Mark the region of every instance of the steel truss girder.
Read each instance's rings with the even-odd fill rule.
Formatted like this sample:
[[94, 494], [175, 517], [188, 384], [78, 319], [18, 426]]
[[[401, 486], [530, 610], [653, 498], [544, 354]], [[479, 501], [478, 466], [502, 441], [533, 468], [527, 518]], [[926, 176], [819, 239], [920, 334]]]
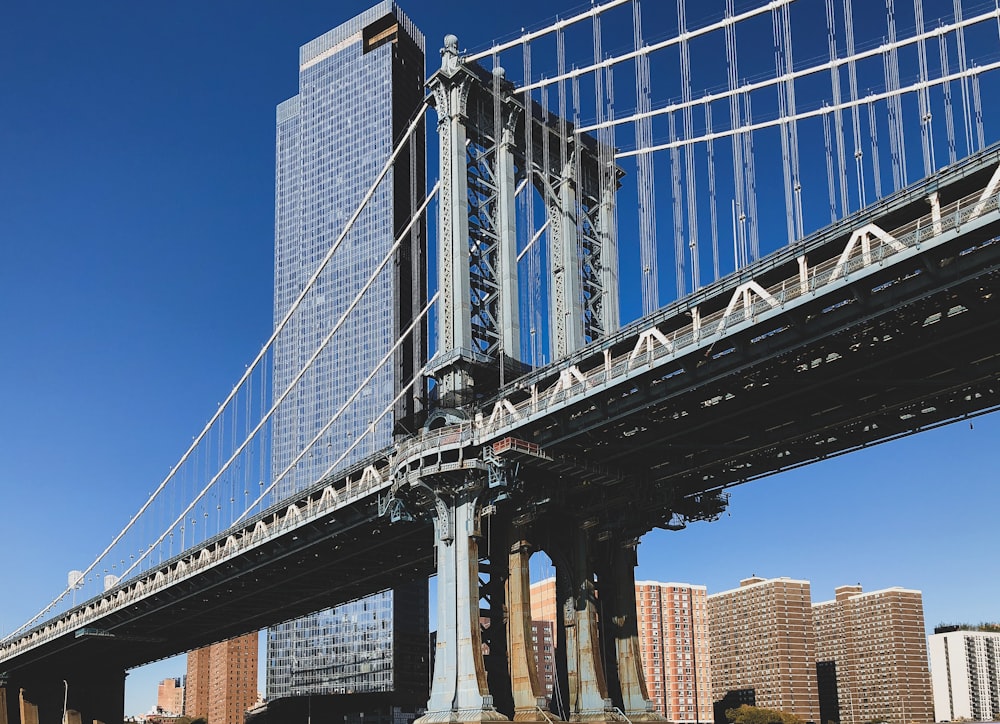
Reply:
[[[501, 222], [498, 218], [500, 191], [495, 171], [497, 148], [495, 144], [484, 147], [470, 140], [466, 150], [467, 176], [468, 180], [470, 283], [471, 332], [474, 348], [491, 358], [498, 357], [502, 349], [509, 349], [516, 339], [504, 339], [503, 318], [500, 301], [501, 291], [499, 268], [503, 262], [501, 258]], [[510, 328], [508, 337], [512, 336], [513, 328]]]
[[[586, 410], [565, 409], [558, 417], [572, 417], [573, 425], [550, 424], [547, 429], [522, 433], [568, 455], [595, 455], [616, 464], [642, 458], [649, 496], [656, 490], [673, 491], [681, 498], [767, 475], [1000, 406], [1000, 350], [996, 304], [1000, 288], [1000, 243], [994, 242], [972, 254], [942, 258], [937, 275], [915, 274], [901, 283], [866, 298], [866, 313], [859, 320], [852, 290], [843, 290], [849, 303], [805, 314], [776, 333], [760, 337], [762, 329], [730, 341], [731, 349], [718, 349], [718, 355], [663, 371], [637, 382], [630, 395], [610, 394], [609, 399]], [[640, 509], [633, 510], [636, 535], [643, 533]], [[900, 379], [896, 364], [916, 380], [912, 385]], [[659, 524], [658, 516], [646, 515], [646, 530]], [[623, 430], [629, 432], [627, 445], [619, 444]], [[948, 316], [960, 304], [969, 310]], [[923, 323], [940, 315], [931, 328]], [[766, 425], [757, 417], [767, 410]], [[954, 375], [941, 374], [954, 367]]]

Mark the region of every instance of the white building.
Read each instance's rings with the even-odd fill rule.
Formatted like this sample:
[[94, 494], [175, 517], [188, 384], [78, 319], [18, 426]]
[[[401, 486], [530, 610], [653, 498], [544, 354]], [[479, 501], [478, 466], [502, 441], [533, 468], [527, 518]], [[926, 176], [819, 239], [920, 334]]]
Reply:
[[936, 721], [963, 719], [976, 721], [994, 721], [1000, 719], [1000, 633], [972, 630], [961, 630], [956, 627], [939, 627], [928, 639], [928, 649], [930, 661]]

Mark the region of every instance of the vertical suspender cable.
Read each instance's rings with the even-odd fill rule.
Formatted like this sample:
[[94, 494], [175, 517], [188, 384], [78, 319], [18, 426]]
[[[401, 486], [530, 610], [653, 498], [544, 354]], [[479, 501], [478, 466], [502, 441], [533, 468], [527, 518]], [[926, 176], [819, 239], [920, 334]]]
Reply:
[[874, 190], [876, 200], [881, 199], [882, 195], [880, 164], [878, 145], [877, 116], [875, 105], [872, 101], [867, 104], [869, 115], [869, 125], [871, 145], [872, 162], [874, 181]]
[[[837, 155], [837, 170], [839, 186], [841, 212], [845, 217], [849, 206], [843, 122], [843, 111], [838, 108], [842, 101], [840, 67], [832, 65], [838, 56], [836, 44], [836, 14], [833, 0], [826, 0], [826, 14], [828, 41], [828, 58], [831, 63], [831, 81], [832, 103], [835, 108], [833, 116]], [[831, 195], [831, 220], [836, 220], [836, 204], [834, 193], [835, 184], [832, 173], [832, 156], [829, 139], [830, 134], [828, 117], [824, 116], [828, 152], [828, 184]]]
[[[790, 137], [794, 208], [796, 237], [801, 239], [804, 235], [802, 204], [801, 198], [802, 188], [800, 172], [799, 143], [797, 130], [796, 109], [796, 98], [794, 80], [790, 78], [786, 82], [789, 111], [791, 115]], [[793, 49], [791, 32], [790, 5], [784, 4], [781, 10], [783, 16], [784, 42], [786, 66], [786, 72], [790, 77], [794, 70]]]
[[[782, 155], [782, 164], [786, 219], [786, 232], [788, 244], [795, 240], [794, 221], [793, 191], [792, 187], [788, 121], [789, 111], [787, 104], [787, 85], [783, 82], [778, 82], [776, 86], [780, 124], [780, 135]], [[771, 8], [776, 78], [780, 78], [784, 71], [783, 45], [784, 35], [781, 26], [782, 22], [779, 8]]]
[[[675, 272], [676, 292], [678, 300], [684, 296], [686, 287], [684, 269], [685, 259], [684, 236], [684, 214], [680, 156], [680, 150], [678, 145], [673, 145], [669, 151], [672, 187], [672, 195], [674, 238]], [[668, 116], [668, 131], [671, 142], [677, 142], [676, 116], [672, 111]]]
[[[837, 220], [837, 210], [832, 147], [831, 142], [830, 114], [823, 114], [823, 122], [827, 177], [828, 185], [829, 207], [831, 223]], [[837, 111], [832, 111], [835, 116]]]
[[[691, 269], [691, 290], [695, 291], [700, 288], [700, 267], [698, 243], [698, 215], [697, 188], [695, 172], [694, 144], [686, 143], [684, 148], [685, 172], [684, 180], [687, 194], [687, 227]], [[682, 38], [679, 48], [680, 57], [682, 101], [686, 104], [683, 113], [683, 130], [685, 142], [694, 137], [692, 97], [692, 87], [689, 44], [685, 36], [687, 32], [685, 0], [677, 0], [679, 32]]]
[[[890, 145], [893, 146], [892, 140], [894, 135], [895, 140], [893, 152], [894, 158], [894, 174], [895, 190], [901, 190], [908, 182], [905, 142], [905, 136], [903, 128], [902, 101], [900, 93], [895, 93], [887, 100], [890, 108]], [[886, 0], [890, 49], [886, 57], [886, 66], [888, 70], [888, 77], [887, 90], [896, 91], [900, 88], [899, 65], [898, 50], [895, 45], [897, 39], [894, 9], [894, 0]]]
[[[748, 131], [744, 136], [744, 152], [746, 176], [747, 206], [747, 216], [749, 235], [750, 259], [755, 260], [760, 258], [758, 217], [757, 216], [756, 192], [755, 157], [752, 131]], [[748, 93], [744, 102], [745, 124], [750, 127], [753, 123], [752, 100]]]
[[[854, 59], [855, 51], [853, 24], [852, 0], [843, 0], [844, 4], [845, 37], [848, 62], [848, 74], [851, 103], [853, 143], [858, 189], [858, 208], [863, 208], [867, 205], [861, 134], [860, 111], [858, 103], [858, 87], [856, 63]], [[848, 206], [843, 206], [842, 213], [846, 216], [848, 212]]]
[[[948, 146], [948, 164], [955, 164], [957, 159], [954, 116], [950, 81], [945, 81], [943, 85], [943, 91], [945, 110], [945, 117]], [[947, 41], [946, 35], [942, 32], [939, 36], [939, 51], [942, 76], [946, 77], [950, 75]]]
[[977, 145], [976, 150], [982, 150], [985, 146], [985, 140], [983, 120], [983, 113], [979, 73], [976, 73], [971, 76], [975, 116]]
[[969, 79], [965, 73], [967, 69], [967, 59], [964, 28], [960, 24], [963, 17], [962, 0], [953, 0], [954, 20], [959, 25], [956, 29], [957, 53], [961, 78], [961, 90], [964, 128], [966, 145], [966, 155], [971, 155], [973, 151], [972, 115], [970, 104]]
[[707, 150], [708, 174], [710, 209], [712, 247], [713, 281], [720, 279], [719, 240], [715, 166], [714, 145], [712, 137], [713, 128], [711, 104], [707, 101], [704, 105], [706, 133], [708, 139], [706, 144]]
[[914, 9], [916, 25], [916, 31], [921, 37], [918, 43], [919, 78], [922, 85], [918, 92], [918, 104], [919, 108], [924, 176], [930, 176], [934, 166], [934, 159], [933, 136], [931, 123], [932, 119], [929, 91], [926, 85], [929, 76], [926, 43], [922, 36], [924, 31], [923, 0], [914, 0]]
[[[306, 369], [310, 368], [348, 317], [395, 255], [402, 242], [419, 219], [440, 187], [440, 181], [430, 192], [418, 212], [397, 237], [393, 246], [383, 258], [319, 345], [310, 358], [296, 374], [282, 395], [271, 401], [271, 406], [263, 418], [242, 442], [240, 448], [231, 455], [225, 466], [216, 473], [187, 506], [178, 520], [192, 512], [220, 477], [258, 434], [265, 424], [274, 417], [275, 410], [288, 399], [288, 394], [304, 377]], [[403, 339], [411, 333], [414, 327], [427, 313], [437, 297], [437, 293], [422, 311], [411, 323], [410, 327], [403, 333], [383, 360], [376, 365], [367, 379], [358, 386], [332, 417], [288, 465], [271, 483], [265, 490], [269, 491], [297, 466], [303, 457], [331, 427], [364, 389], [378, 370], [393, 355]], [[370, 427], [364, 435], [368, 436], [373, 432]], [[255, 505], [263, 498], [258, 497]], [[260, 484], [263, 490], [263, 479]]]
[[[642, 309], [644, 316], [659, 308], [658, 285], [654, 175], [650, 152], [643, 152], [638, 155], [636, 184], [638, 201], [641, 277]], [[649, 60], [647, 54], [639, 53], [635, 59], [635, 82], [638, 114], [647, 114], [651, 110]], [[647, 149], [652, 143], [651, 120], [644, 116], [635, 123], [636, 149]], [[640, 0], [633, 0], [633, 33], [634, 47], [637, 52], [643, 47]]]
[[[746, 251], [746, 221], [743, 159], [742, 154], [742, 133], [734, 132], [741, 124], [740, 96], [735, 91], [738, 84], [738, 70], [736, 40], [734, 23], [727, 23], [725, 29], [727, 57], [727, 79], [729, 93], [730, 127], [734, 131], [731, 137], [733, 168], [734, 196], [733, 203], [735, 269], [739, 270], [748, 263]], [[734, 17], [733, 0], [726, 0], [726, 19]]]

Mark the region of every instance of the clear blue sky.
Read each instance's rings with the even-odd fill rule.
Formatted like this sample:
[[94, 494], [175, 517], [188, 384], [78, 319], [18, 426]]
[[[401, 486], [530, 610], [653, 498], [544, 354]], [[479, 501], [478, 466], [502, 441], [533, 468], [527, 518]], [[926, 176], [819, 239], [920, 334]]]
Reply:
[[[168, 471], [270, 334], [272, 295], [274, 105], [297, 92], [297, 48], [367, 6], [367, 2], [189, 1], [149, 3], [113, 0], [90, 3], [41, 1], [3, 4], [0, 14], [0, 292], [4, 320], [0, 383], [0, 632], [10, 631], [32, 615], [65, 585], [67, 571], [89, 563]], [[749, 574], [810, 579], [816, 601], [830, 599], [836, 585], [859, 582], [868, 590], [895, 585], [923, 590], [927, 623], [1000, 618], [996, 512], [1000, 506], [1000, 477], [996, 460], [1000, 416], [963, 423], [735, 489], [729, 513], [718, 522], [648, 536], [640, 549], [639, 577], [707, 584], [710, 592], [727, 589]], [[478, 47], [569, 10], [559, 2], [518, 0], [479, 4], [471, 17], [466, 1], [415, 0], [403, 6], [428, 37], [428, 68], [433, 68], [443, 34], [455, 31], [466, 45]], [[154, 703], [156, 680], [183, 673], [183, 658], [138, 670], [129, 677], [127, 713], [144, 711]]]

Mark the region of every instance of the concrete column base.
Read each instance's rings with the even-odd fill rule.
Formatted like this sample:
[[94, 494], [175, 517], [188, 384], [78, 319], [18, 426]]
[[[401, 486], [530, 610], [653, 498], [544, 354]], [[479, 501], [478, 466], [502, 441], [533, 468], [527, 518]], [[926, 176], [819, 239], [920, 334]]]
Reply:
[[480, 722], [506, 722], [511, 720], [490, 706], [484, 705], [483, 709], [459, 709], [442, 712], [430, 712], [415, 720], [414, 724], [474, 724]]
[[530, 606], [530, 593], [529, 560], [532, 546], [512, 529], [508, 542], [508, 574], [506, 592], [508, 619], [508, 654], [514, 706], [514, 721], [542, 724], [559, 720], [548, 709], [544, 692], [540, 684], [534, 656]]
[[426, 714], [418, 719], [415, 724], [441, 724], [510, 721], [496, 709], [489, 690], [483, 655], [483, 646], [480, 629], [478, 540], [480, 536], [478, 490], [470, 487], [449, 496], [435, 495], [435, 534], [437, 538], [438, 636], [433, 678]]
[[666, 718], [652, 710], [647, 712], [642, 712], [628, 713], [627, 717], [630, 722], [656, 722], [660, 723], [669, 721]]
[[611, 544], [611, 550], [600, 557], [606, 563], [599, 574], [605, 608], [606, 618], [602, 621], [605, 651], [615, 660], [615, 666], [608, 669], [615, 679], [613, 696], [629, 722], [666, 722], [665, 718], [656, 712], [648, 694], [640, 653], [634, 571], [637, 561], [634, 544], [619, 544]]
[[562, 720], [554, 714], [547, 708], [545, 697], [540, 697], [535, 706], [516, 709], [513, 721], [518, 722], [541, 724], [550, 724], [554, 722], [561, 722]]
[[581, 711], [571, 714], [569, 718], [569, 722], [578, 722], [586, 724], [625, 724], [621, 716], [616, 714], [610, 707], [612, 703], [608, 699], [608, 708], [599, 710], [589, 710]]

